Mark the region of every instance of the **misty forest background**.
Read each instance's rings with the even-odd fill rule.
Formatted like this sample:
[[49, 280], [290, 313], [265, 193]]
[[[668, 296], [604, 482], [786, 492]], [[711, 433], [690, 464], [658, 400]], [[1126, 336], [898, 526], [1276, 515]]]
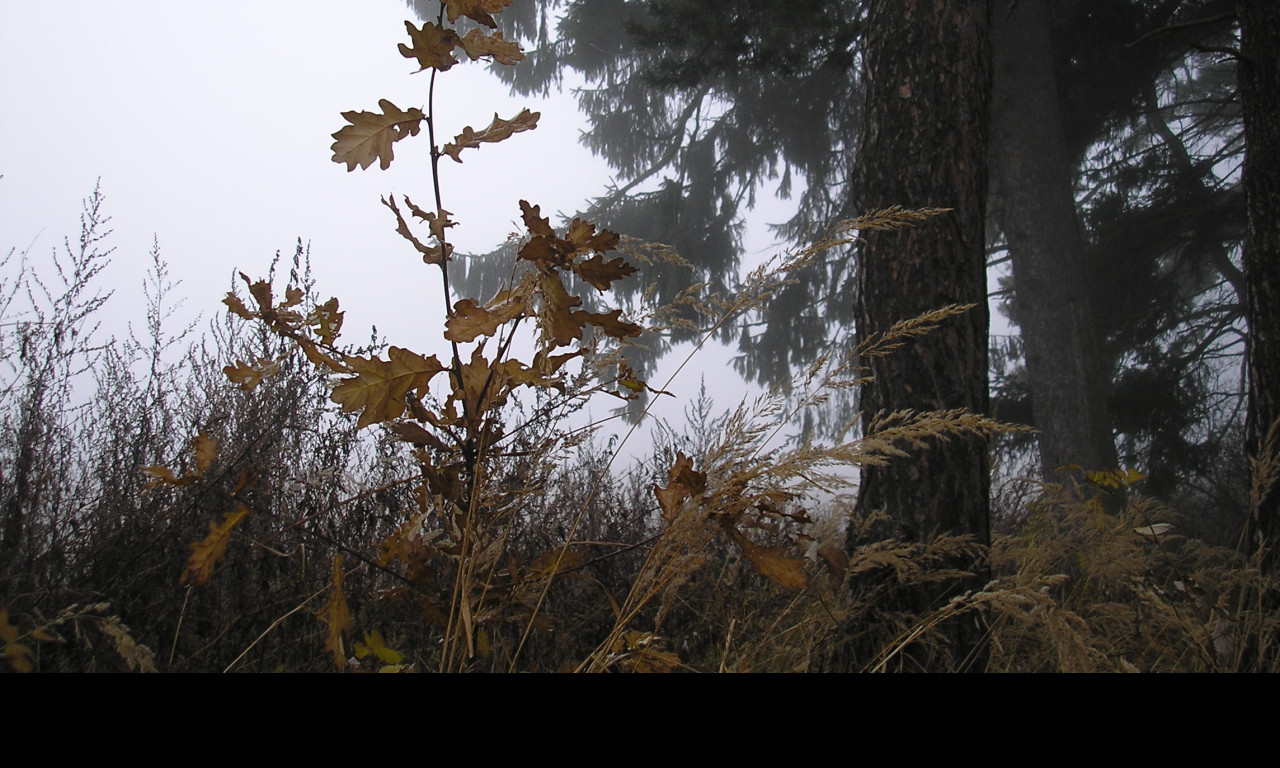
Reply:
[[[438, 351], [340, 340], [342, 287], [316, 284], [304, 246], [242, 282], [207, 328], [175, 323], [178, 296], [158, 246], [145, 279], [146, 326], [123, 338], [94, 331], [112, 304], [101, 277], [111, 258], [110, 199], [95, 189], [85, 200], [80, 231], [49, 257], [9, 247], [0, 286], [0, 663], [15, 671], [1266, 671], [1277, 669], [1275, 434], [1280, 350], [1272, 349], [1280, 164], [1280, 7], [1263, 0], [1037, 0], [931, 3], [644, 0], [410, 0], [405, 74], [422, 67], [423, 103], [334, 116], [334, 159], [365, 174], [434, 143], [433, 170], [501, 141], [510, 153], [539, 118], [524, 112], [452, 139], [436, 128], [427, 86], [483, 59], [514, 93], [534, 98], [569, 83], [589, 127], [581, 142], [613, 169], [617, 182], [563, 221], [523, 203], [524, 236], [481, 254], [452, 250], [447, 183], [385, 202], [412, 258], [385, 271], [438, 270], [449, 310]], [[668, 389], [655, 375], [665, 355], [724, 344], [737, 374], [764, 394], [724, 403], [724, 372]], [[744, 254], [744, 217], [775, 193], [794, 202], [794, 215], [774, 228], [791, 250], [762, 264]], [[674, 397], [684, 418], [654, 419], [645, 409]]]

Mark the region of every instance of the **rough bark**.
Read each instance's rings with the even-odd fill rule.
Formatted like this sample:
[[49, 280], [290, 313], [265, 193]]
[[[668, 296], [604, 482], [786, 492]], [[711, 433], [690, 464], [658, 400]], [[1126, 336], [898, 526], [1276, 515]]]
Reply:
[[[866, 118], [852, 199], [860, 213], [892, 206], [949, 208], [953, 211], [899, 232], [869, 232], [857, 256], [859, 277], [856, 305], [859, 337], [886, 330], [891, 324], [949, 304], [975, 304], [975, 308], [892, 355], [867, 361], [874, 379], [861, 389], [864, 428], [878, 412], [964, 408], [984, 414], [988, 406], [988, 315], [985, 272], [984, 231], [990, 73], [987, 3], [970, 0], [874, 0], [870, 5], [865, 46]], [[951, 437], [881, 467], [865, 467], [858, 501], [860, 512], [886, 511], [906, 537], [921, 540], [934, 533], [969, 534], [984, 545], [989, 539], [989, 470], [985, 440]], [[970, 621], [954, 623], [948, 630], [956, 658], [980, 662], [977, 631]], [[953, 588], [981, 585], [982, 576]]]
[[[1238, 73], [1246, 142], [1243, 182], [1246, 197], [1247, 225], [1243, 251], [1249, 325], [1247, 446], [1252, 459], [1262, 458], [1264, 442], [1270, 429], [1280, 420], [1280, 4], [1272, 0], [1242, 0], [1238, 5], [1241, 34], [1241, 53]], [[1251, 541], [1262, 553], [1263, 571], [1274, 574], [1280, 564], [1280, 488], [1273, 487], [1251, 512]], [[1273, 452], [1270, 462], [1280, 461]]]
[[1065, 138], [1053, 65], [1048, 0], [1021, 0], [1015, 4], [998, 3], [992, 17], [993, 75], [992, 169], [1000, 202], [997, 216], [1007, 240], [1017, 293], [1013, 317], [1020, 326], [1032, 399], [1034, 424], [1039, 430], [1039, 457], [1044, 478], [1054, 480], [1056, 469], [1072, 464], [1091, 470], [1114, 468], [1118, 462], [1106, 404], [1106, 382], [1087, 291], [1083, 242], [1073, 194], [1073, 174]]

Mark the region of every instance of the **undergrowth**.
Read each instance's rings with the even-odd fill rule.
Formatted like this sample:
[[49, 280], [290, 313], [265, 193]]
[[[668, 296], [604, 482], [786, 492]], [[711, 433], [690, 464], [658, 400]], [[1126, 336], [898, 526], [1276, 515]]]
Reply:
[[[872, 671], [969, 668], [946, 645], [940, 625], [963, 619], [985, 629], [991, 671], [1191, 671], [1272, 668], [1275, 618], [1259, 606], [1274, 585], [1236, 552], [1181, 536], [1175, 513], [1134, 493], [1134, 472], [1094, 472], [1092, 493], [1044, 486], [989, 551], [967, 537], [938, 535], [919, 543], [884, 538], [882, 520], [853, 514], [858, 468], [927, 449], [928, 441], [963, 435], [992, 438], [1015, 428], [963, 411], [880, 414], [870, 435], [856, 435], [856, 417], [822, 444], [793, 435], [811, 409], [866, 382], [862, 360], [893, 352], [967, 307], [947, 307], [898, 324], [849, 353], [824, 356], [781, 388], [718, 415], [705, 395], [688, 406], [686, 424], [655, 432], [654, 456], [628, 467], [614, 466], [651, 399], [672, 394], [639, 378], [628, 357], [675, 325], [694, 325], [705, 341], [860, 230], [909, 227], [937, 211], [887, 210], [843, 223], [818, 243], [753, 270], [732, 296], [708, 296], [695, 284], [671, 307], [608, 309], [612, 284], [675, 257], [575, 218], [557, 230], [531, 202], [519, 201], [526, 232], [504, 288], [486, 300], [456, 297], [450, 280], [452, 220], [438, 179], [438, 164], [537, 127], [529, 109], [438, 145], [434, 79], [466, 57], [512, 65], [524, 56], [489, 16], [503, 5], [445, 2], [435, 23], [409, 27], [401, 52], [430, 74], [426, 110], [379, 102], [380, 112], [346, 112], [347, 126], [334, 134], [334, 160], [349, 168], [389, 167], [395, 143], [426, 131], [432, 163], [431, 207], [384, 198], [397, 230], [429, 269], [437, 269], [446, 308], [443, 358], [393, 346], [344, 343], [338, 299], [319, 300], [304, 251], [225, 297], [229, 313], [202, 338], [167, 328], [173, 292], [158, 247], [153, 251], [145, 338], [97, 343], [91, 322], [109, 297], [93, 292], [110, 256], [100, 193], [86, 200], [81, 237], [53, 259], [56, 283], [10, 251], [0, 350], [8, 369], [0, 395], [0, 652], [15, 671]], [[604, 441], [596, 427], [568, 419], [601, 397], [640, 417], [630, 433]], [[966, 577], [954, 562], [986, 563], [994, 577], [985, 588], [930, 605], [902, 599]]]

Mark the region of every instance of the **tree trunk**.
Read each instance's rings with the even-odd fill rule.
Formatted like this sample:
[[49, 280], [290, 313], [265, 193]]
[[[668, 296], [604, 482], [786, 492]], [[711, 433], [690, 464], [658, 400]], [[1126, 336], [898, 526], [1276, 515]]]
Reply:
[[[1273, 465], [1280, 460], [1274, 445], [1268, 457], [1263, 447], [1269, 432], [1280, 417], [1280, 4], [1272, 0], [1241, 0], [1237, 7], [1241, 28], [1241, 54], [1238, 73], [1246, 143], [1243, 183], [1246, 197], [1247, 225], [1243, 251], [1249, 325], [1247, 447], [1251, 457]], [[1277, 551], [1280, 540], [1280, 488], [1272, 487], [1250, 513], [1251, 542], [1261, 551], [1263, 573], [1275, 573], [1280, 562]], [[1260, 481], [1255, 465], [1255, 486]]]
[[[865, 48], [866, 120], [852, 198], [859, 213], [896, 205], [954, 209], [917, 226], [896, 232], [867, 232], [858, 257], [857, 332], [863, 339], [898, 322], [950, 304], [975, 304], [974, 308], [896, 353], [867, 361], [874, 378], [861, 390], [864, 428], [878, 411], [964, 409], [985, 414], [988, 406], [988, 327], [984, 230], [990, 74], [987, 2], [968, 0], [873, 0], [870, 5]], [[864, 467], [858, 505], [861, 513], [885, 510], [908, 539], [922, 540], [934, 533], [968, 534], [984, 545], [989, 541], [989, 472], [986, 441], [974, 438], [934, 439], [928, 448], [880, 467]], [[972, 621], [961, 621], [947, 628], [955, 658], [983, 664], [977, 653], [981, 634]], [[982, 585], [982, 574], [952, 590]], [[974, 562], [951, 564], [974, 570]], [[936, 593], [924, 604], [938, 604]]]
[[998, 3], [992, 17], [993, 77], [993, 137], [991, 152], [999, 203], [997, 215], [1008, 243], [1016, 292], [1014, 318], [1022, 332], [1035, 426], [1039, 429], [1039, 456], [1043, 476], [1051, 481], [1057, 468], [1074, 464], [1091, 471], [1116, 467], [1116, 451], [1106, 404], [1106, 380], [1092, 318], [1084, 268], [1084, 249], [1073, 194], [1074, 175], [1066, 146], [1051, 48], [1050, 13], [1047, 0], [1020, 0], [1015, 4]]

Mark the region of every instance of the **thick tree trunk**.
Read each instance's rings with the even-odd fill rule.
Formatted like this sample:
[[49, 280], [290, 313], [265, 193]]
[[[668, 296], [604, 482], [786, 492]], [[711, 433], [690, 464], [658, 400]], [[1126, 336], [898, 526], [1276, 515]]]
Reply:
[[[869, 12], [864, 63], [866, 79], [866, 120], [852, 199], [859, 213], [892, 206], [949, 208], [953, 211], [899, 232], [868, 232], [858, 255], [859, 282], [856, 306], [860, 337], [886, 330], [891, 324], [949, 304], [976, 304], [972, 310], [892, 355], [867, 361], [875, 378], [861, 390], [864, 426], [880, 411], [965, 408], [983, 414], [988, 408], [988, 312], [986, 294], [984, 232], [990, 72], [987, 2], [972, 0], [872, 0]], [[986, 441], [970, 437], [934, 441], [928, 448], [880, 467], [864, 467], [858, 504], [861, 512], [886, 511], [908, 538], [923, 539], [934, 533], [969, 534], [985, 545], [989, 539], [989, 472]], [[955, 622], [949, 630], [957, 659], [982, 660], [973, 653], [981, 636], [972, 622]], [[956, 588], [981, 585], [981, 576]]]
[[1015, 4], [998, 3], [992, 18], [993, 73], [993, 137], [991, 155], [999, 197], [998, 218], [1008, 242], [1016, 290], [1014, 318], [1021, 330], [1043, 475], [1051, 481], [1057, 468], [1074, 464], [1091, 471], [1116, 467], [1116, 451], [1106, 404], [1106, 380], [1093, 323], [1084, 268], [1084, 248], [1073, 195], [1073, 172], [1066, 147], [1057, 84], [1054, 76], [1048, 0], [1020, 0]]
[[[1267, 459], [1269, 463], [1280, 461], [1280, 455], [1263, 456], [1263, 446], [1270, 429], [1280, 420], [1280, 4], [1273, 0], [1243, 0], [1237, 5], [1241, 29], [1241, 59], [1238, 70], [1246, 143], [1246, 156], [1243, 175], [1248, 221], [1243, 250], [1249, 324], [1247, 448], [1251, 457]], [[1280, 490], [1274, 486], [1251, 512], [1251, 541], [1262, 553], [1263, 572], [1275, 573], [1280, 563]]]

